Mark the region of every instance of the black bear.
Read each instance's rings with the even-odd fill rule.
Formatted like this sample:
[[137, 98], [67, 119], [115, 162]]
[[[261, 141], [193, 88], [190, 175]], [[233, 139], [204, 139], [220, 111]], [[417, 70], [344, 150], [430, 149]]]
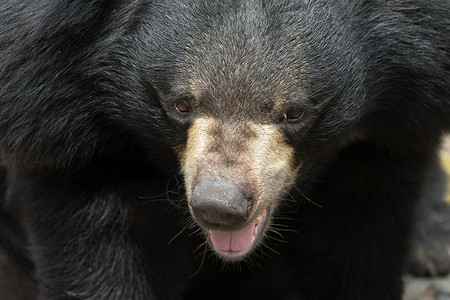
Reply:
[[416, 208], [438, 166], [436, 155], [442, 133], [450, 129], [450, 3], [446, 0], [325, 1], [291, 0], [246, 1], [230, 0], [122, 0], [5, 0], [0, 3], [0, 156], [1, 160], [0, 275], [0, 299], [208, 299], [401, 300], [402, 280]]

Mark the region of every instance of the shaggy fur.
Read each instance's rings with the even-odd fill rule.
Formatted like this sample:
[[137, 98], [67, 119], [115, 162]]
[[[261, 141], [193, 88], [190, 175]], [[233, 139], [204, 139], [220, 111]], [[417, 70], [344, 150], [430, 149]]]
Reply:
[[[401, 279], [417, 205], [437, 165], [436, 154], [441, 134], [450, 128], [450, 5], [447, 0], [323, 1], [294, 0], [272, 1], [141, 0], [129, 1], [105, 0], [3, 0], [0, 4], [0, 155], [2, 166], [0, 233], [0, 299], [229, 299], [230, 295], [244, 299], [367, 300], [400, 300], [402, 292]], [[220, 264], [210, 266], [209, 253], [199, 273], [191, 279], [202, 259], [191, 259], [197, 243], [187, 230], [176, 236], [190, 220], [184, 188], [175, 179], [180, 171], [214, 175], [231, 180], [250, 197], [252, 210], [262, 203], [272, 207], [270, 225], [262, 242], [247, 261], [254, 273], [247, 273], [245, 263], [238, 265], [244, 272], [225, 272]], [[270, 129], [284, 149], [289, 176], [282, 184], [274, 184], [264, 167], [264, 157], [252, 158], [251, 140], [256, 131], [264, 141], [259, 125]], [[204, 153], [211, 169], [196, 158], [196, 169], [185, 170], [186, 143], [194, 140], [188, 130], [202, 117], [215, 121], [205, 136], [216, 140]], [[270, 164], [277, 150], [265, 141]], [[240, 178], [232, 177], [234, 167], [239, 168]], [[242, 183], [246, 169], [253, 177]], [[252, 169], [251, 159], [257, 161], [258, 173]], [[267, 197], [259, 202], [260, 186]]]

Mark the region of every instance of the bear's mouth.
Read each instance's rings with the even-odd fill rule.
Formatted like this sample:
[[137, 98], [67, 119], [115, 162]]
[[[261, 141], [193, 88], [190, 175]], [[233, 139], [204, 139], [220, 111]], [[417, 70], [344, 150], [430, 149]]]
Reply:
[[262, 211], [260, 215], [243, 228], [235, 231], [229, 231], [209, 230], [209, 240], [216, 253], [223, 258], [230, 261], [236, 261], [244, 259], [259, 243], [262, 238], [268, 222], [268, 218], [270, 211], [269, 207]]

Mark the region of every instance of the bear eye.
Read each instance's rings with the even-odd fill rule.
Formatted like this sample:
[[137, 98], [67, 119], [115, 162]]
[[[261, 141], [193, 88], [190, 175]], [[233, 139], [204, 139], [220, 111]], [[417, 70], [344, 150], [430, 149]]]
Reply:
[[174, 104], [176, 111], [180, 114], [184, 115], [190, 113], [191, 110], [189, 105], [185, 100], [182, 100], [178, 101]]
[[287, 112], [283, 114], [284, 120], [287, 122], [293, 123], [299, 121], [302, 117], [304, 113], [304, 111], [302, 110], [293, 110], [288, 112]]

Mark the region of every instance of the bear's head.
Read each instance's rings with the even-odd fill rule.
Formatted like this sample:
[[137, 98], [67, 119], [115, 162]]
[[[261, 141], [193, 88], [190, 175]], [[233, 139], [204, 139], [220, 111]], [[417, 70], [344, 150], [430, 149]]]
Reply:
[[[147, 20], [137, 27], [139, 39], [131, 35], [125, 51], [137, 51], [133, 57], [145, 58], [133, 65], [140, 66], [150, 89], [157, 99], [166, 123], [176, 135], [170, 142], [178, 158], [184, 181], [189, 210], [196, 223], [202, 228], [216, 253], [230, 261], [243, 259], [258, 245], [271, 221], [273, 214], [299, 180], [306, 177], [332, 148], [338, 147], [339, 137], [348, 133], [362, 106], [362, 102], [354, 101], [356, 94], [361, 93], [358, 74], [360, 65], [347, 41], [338, 41], [339, 25], [318, 28], [323, 31], [318, 35], [312, 31], [310, 18], [318, 18], [319, 12], [312, 13], [301, 8], [289, 7], [284, 11], [274, 3], [266, 6], [244, 1], [238, 9], [224, 2], [204, 3], [196, 1], [189, 5], [180, 5], [176, 9], [155, 3]], [[347, 48], [345, 52], [340, 51], [343, 42]]]

